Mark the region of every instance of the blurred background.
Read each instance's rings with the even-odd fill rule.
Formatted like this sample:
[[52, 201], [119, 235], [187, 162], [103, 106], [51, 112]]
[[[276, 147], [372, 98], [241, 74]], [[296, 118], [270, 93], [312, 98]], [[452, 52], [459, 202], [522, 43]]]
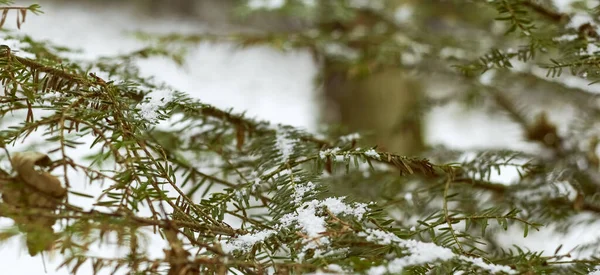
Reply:
[[[284, 123], [314, 131], [321, 130], [323, 125], [338, 125], [341, 132], [348, 133], [360, 131], [365, 145], [377, 144], [381, 149], [408, 155], [418, 155], [428, 146], [443, 144], [459, 149], [470, 147], [478, 148], [499, 147], [509, 144], [511, 148], [522, 149], [525, 145], [519, 142], [519, 127], [465, 114], [462, 107], [453, 104], [420, 110], [425, 103], [422, 99], [425, 90], [440, 94], [447, 93], [450, 89], [443, 75], [439, 75], [436, 81], [431, 81], [431, 76], [421, 76], [392, 64], [382, 69], [370, 69], [340, 59], [339, 55], [351, 54], [355, 51], [368, 51], [358, 45], [351, 49], [332, 43], [321, 46], [327, 57], [315, 54], [314, 47], [295, 47], [291, 50], [274, 49], [268, 42], [239, 50], [233, 43], [200, 43], [191, 47], [182, 68], [167, 60], [153, 60], [140, 64], [144, 75], [151, 75], [220, 108], [233, 108], [238, 111], [247, 111], [249, 115], [279, 123]], [[283, 4], [284, 0], [132, 0], [128, 1], [110, 0], [97, 1], [41, 0], [41, 4], [47, 14], [30, 18], [30, 24], [25, 25], [23, 31], [39, 38], [81, 49], [91, 57], [127, 52], [146, 45], [131, 34], [136, 31], [158, 34], [180, 33], [185, 34], [209, 33], [213, 34], [273, 32], [278, 33], [291, 33], [321, 24], [332, 33], [351, 33], [354, 26], [338, 26], [337, 18], [315, 22], [327, 7], [311, 14], [304, 11], [271, 12]], [[425, 4], [409, 0], [387, 0], [384, 8], [396, 10], [395, 15], [401, 20], [409, 21], [415, 3], [428, 8], [431, 17], [439, 17], [439, 22], [426, 23], [440, 25], [440, 31], [447, 31], [441, 20], [452, 20], [461, 7]], [[357, 6], [383, 2], [384, 1], [349, 1]], [[357, 20], [356, 24], [372, 24], [366, 16]], [[461, 117], [456, 120], [440, 120], [450, 114]], [[362, 74], [368, 69], [368, 76], [347, 77], [351, 74]], [[311, 5], [321, 1], [301, 1]], [[482, 127], [471, 127], [479, 121]], [[500, 142], [497, 137], [500, 133], [504, 138]]]
[[[407, 54], [400, 55], [392, 45], [386, 52], [386, 43], [405, 39], [389, 32], [384, 20], [366, 13], [344, 20], [348, 15], [318, 0], [303, 0], [303, 5], [321, 5], [309, 12], [292, 7], [287, 12], [273, 12], [286, 0], [87, 0], [41, 0], [37, 1], [16, 1], [15, 5], [41, 4], [44, 15], [29, 16], [21, 31], [35, 38], [82, 50], [72, 55], [83, 59], [131, 52], [148, 44], [133, 34], [140, 31], [157, 35], [174, 33], [191, 35], [243, 33], [250, 35], [263, 32], [292, 33], [316, 26], [327, 32], [327, 38], [318, 37], [316, 45], [304, 45], [302, 39], [294, 40], [293, 45], [273, 47], [278, 37], [242, 49], [231, 42], [197, 43], [188, 47], [184, 63], [180, 66], [165, 57], [139, 61], [142, 75], [154, 77], [205, 102], [224, 109], [230, 108], [256, 118], [303, 128], [315, 133], [324, 129], [323, 125], [336, 125], [328, 130], [343, 133], [362, 132], [364, 146], [378, 145], [381, 150], [414, 156], [438, 146], [454, 149], [513, 149], [531, 151], [534, 145], [524, 141], [522, 129], [505, 116], [488, 112], [483, 102], [476, 99], [468, 106], [463, 103], [433, 104], [431, 99], [443, 99], [454, 93], [465, 94], [465, 86], [442, 71], [438, 73], [439, 64], [429, 60], [425, 65], [432, 74], [423, 74], [414, 69], [420, 48], [412, 41]], [[475, 54], [491, 42], [484, 39], [478, 40], [476, 28], [467, 34], [456, 18], [465, 15], [473, 25], [493, 28], [495, 23], [480, 19], [494, 13], [449, 1], [396, 0], [381, 1], [348, 0], [349, 5], [385, 5], [377, 8], [391, 10], [392, 17], [399, 26], [414, 24], [428, 26], [430, 31], [456, 35], [454, 41], [444, 41], [451, 45], [462, 40], [472, 44]], [[0, 248], [0, 262], [3, 274], [43, 274], [42, 258], [30, 258], [15, 242]], [[534, 249], [554, 250], [543, 245], [585, 238], [582, 232], [572, 232], [568, 235], [559, 235], [547, 230], [529, 237], [524, 243]], [[563, 123], [569, 119], [569, 110], [549, 101], [545, 106], [553, 111], [548, 116]], [[381, 26], [381, 35], [368, 38], [369, 44], [351, 37], [357, 33], [376, 30]], [[53, 271], [61, 260], [49, 258], [47, 274], [67, 274], [65, 270]], [[509, 182], [516, 176], [516, 172], [508, 170], [497, 181]], [[446, 50], [447, 56], [459, 56], [465, 53], [451, 47]], [[494, 77], [493, 72], [481, 75], [482, 84]], [[340, 43], [318, 43], [327, 39], [339, 39]], [[508, 230], [505, 242], [515, 241]], [[17, 28], [9, 21], [5, 28]], [[162, 247], [155, 247], [156, 253], [162, 253]], [[13, 48], [12, 41], [1, 41]], [[420, 12], [419, 17], [413, 19], [414, 12]], [[398, 66], [398, 60], [407, 66]], [[534, 90], [548, 87], [530, 87]]]

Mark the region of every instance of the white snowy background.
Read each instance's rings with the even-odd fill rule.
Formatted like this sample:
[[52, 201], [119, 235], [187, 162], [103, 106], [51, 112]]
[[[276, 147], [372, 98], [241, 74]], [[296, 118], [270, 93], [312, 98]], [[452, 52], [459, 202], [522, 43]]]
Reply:
[[[300, 52], [284, 54], [267, 48], [254, 48], [236, 51], [229, 45], [199, 45], [190, 54], [183, 69], [167, 60], [153, 60], [141, 62], [143, 75], [151, 75], [205, 102], [224, 108], [232, 107], [240, 112], [246, 110], [249, 115], [274, 122], [288, 124], [313, 131], [317, 128], [318, 98], [314, 84], [314, 77], [318, 69], [308, 52]], [[82, 49], [89, 58], [128, 52], [140, 48], [145, 44], [126, 35], [126, 31], [141, 30], [156, 32], [195, 32], [208, 28], [195, 21], [187, 21], [175, 18], [150, 18], [137, 15], [133, 9], [105, 9], [93, 8], [83, 5], [58, 5], [39, 1], [45, 14], [38, 16], [29, 16], [21, 31], [38, 39], [47, 39], [55, 43]], [[456, 105], [434, 108], [427, 117], [426, 138], [430, 144], [442, 144], [456, 149], [493, 147], [498, 148], [522, 148], [527, 145], [521, 141], [519, 128], [508, 121], [495, 119], [477, 111], [466, 112]], [[599, 235], [598, 224], [577, 227], [566, 235], [557, 233], [551, 228], [545, 228], [539, 232], [533, 232], [524, 240], [520, 229], [511, 229], [500, 237], [499, 241], [506, 244], [517, 243], [533, 250], [543, 250], [550, 255], [560, 244], [564, 244], [563, 252], [578, 245], [597, 239]], [[0, 247], [0, 274], [28, 275], [44, 273], [41, 256], [30, 257], [19, 240], [13, 240]], [[69, 274], [67, 269], [55, 270], [61, 258], [46, 258], [47, 274]], [[569, 11], [569, 0], [554, 0], [561, 11]], [[163, 246], [159, 244], [148, 248], [158, 256], [162, 255]], [[503, 177], [498, 179], [508, 183], [514, 175], [514, 171], [506, 171]], [[11, 225], [10, 220], [0, 218], [0, 226]], [[91, 269], [83, 266], [81, 275]], [[0, 41], [0, 44], [10, 44], [9, 41]], [[31, 2], [17, 1], [17, 5]], [[88, 188], [82, 191], [89, 192], [93, 190]], [[6, 27], [15, 28], [10, 23]]]

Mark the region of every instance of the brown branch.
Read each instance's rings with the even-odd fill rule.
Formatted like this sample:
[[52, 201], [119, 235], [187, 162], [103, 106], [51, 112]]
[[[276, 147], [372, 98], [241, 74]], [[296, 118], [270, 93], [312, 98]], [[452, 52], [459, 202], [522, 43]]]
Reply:
[[565, 21], [569, 19], [569, 15], [562, 13], [557, 12], [537, 3], [534, 2], [530, 0], [526, 1], [523, 1], [523, 5], [530, 8], [531, 9], [537, 13], [550, 20], [556, 22], [561, 22]]
[[[529, 8], [545, 18], [556, 23], [564, 23], [569, 21], [570, 17], [568, 14], [562, 13], [557, 12], [537, 3], [530, 0], [527, 0], [522, 2], [523, 5]], [[600, 36], [593, 25], [589, 22], [582, 25], [578, 28], [579, 35], [582, 37], [591, 37], [596, 39], [600, 39]]]
[[[237, 115], [229, 113], [211, 106], [206, 106], [208, 107], [203, 107], [200, 111], [203, 115], [212, 117], [227, 121], [237, 126], [243, 127], [254, 133], [257, 133], [262, 135], [267, 134], [275, 134], [275, 130], [267, 129], [259, 127], [260, 124], [246, 119], [241, 115]], [[334, 146], [331, 143], [325, 140], [319, 139], [310, 135], [306, 135], [299, 138], [302, 140], [316, 144], [320, 148], [330, 148]]]
[[157, 226], [161, 228], [170, 228], [170, 224], [202, 232], [208, 232], [231, 236], [242, 235], [248, 233], [244, 230], [235, 230], [230, 227], [224, 226], [219, 226], [176, 220], [156, 219], [141, 217], [122, 212], [108, 213], [95, 210], [87, 211], [76, 210], [71, 207], [73, 213], [52, 213], [48, 212], [48, 209], [38, 208], [17, 208], [0, 202], [0, 216], [6, 217], [19, 216], [37, 216], [61, 219], [69, 219], [82, 220], [93, 219], [97, 220], [109, 218], [118, 218], [131, 224], [137, 226]]
[[27, 7], [23, 7], [11, 6], [9, 7], [0, 7], [0, 10], [29, 10], [29, 8]]

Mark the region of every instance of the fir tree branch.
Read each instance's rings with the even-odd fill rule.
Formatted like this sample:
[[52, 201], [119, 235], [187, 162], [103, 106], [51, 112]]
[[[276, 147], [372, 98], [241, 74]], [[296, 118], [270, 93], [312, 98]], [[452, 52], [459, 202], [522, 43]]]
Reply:
[[64, 213], [49, 213], [45, 208], [38, 209], [34, 208], [22, 209], [11, 206], [4, 203], [0, 203], [0, 216], [6, 217], [25, 216], [37, 217], [35, 216], [71, 220], [92, 219], [101, 222], [108, 220], [109, 223], [124, 223], [137, 226], [156, 226], [162, 228], [168, 228], [170, 222], [181, 228], [187, 228], [201, 232], [209, 232], [224, 235], [233, 236], [247, 233], [243, 230], [234, 230], [230, 227], [224, 226], [218, 226], [185, 221], [149, 218], [146, 218], [128, 214], [124, 212], [107, 213], [94, 210], [86, 211], [79, 210], [75, 207], [69, 207], [72, 214]]

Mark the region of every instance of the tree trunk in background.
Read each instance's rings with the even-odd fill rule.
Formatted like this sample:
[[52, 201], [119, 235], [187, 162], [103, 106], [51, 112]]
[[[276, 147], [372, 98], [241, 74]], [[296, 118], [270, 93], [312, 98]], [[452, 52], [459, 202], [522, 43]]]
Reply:
[[[418, 155], [423, 149], [422, 128], [418, 108], [423, 91], [418, 81], [410, 77], [401, 68], [386, 68], [362, 79], [350, 79], [345, 71], [339, 69], [340, 64], [332, 60], [325, 60], [321, 72], [324, 73], [323, 110], [320, 120], [329, 123], [339, 123], [351, 132], [371, 132], [360, 144], [366, 146], [376, 144], [384, 150], [404, 155]], [[299, 22], [275, 14], [255, 15], [241, 21], [235, 18], [234, 9], [237, 0], [137, 0], [126, 3], [137, 5], [152, 16], [184, 16], [195, 18], [211, 27], [223, 30], [257, 29], [266, 30], [284, 30], [298, 27]], [[112, 4], [124, 4], [118, 0], [89, 0], [88, 2], [101, 5]], [[74, 0], [54, 0], [58, 2], [74, 2]], [[407, 0], [397, 0], [399, 4]]]
[[420, 113], [418, 107], [423, 96], [423, 90], [419, 82], [407, 75], [405, 70], [397, 68], [387, 68], [361, 79], [350, 79], [342, 73], [333, 73], [326, 78], [324, 87], [325, 107], [323, 118], [326, 122], [340, 123], [345, 126], [351, 131], [357, 131], [371, 133], [361, 143], [366, 146], [376, 144], [383, 150], [411, 156], [419, 154], [424, 148]]
[[[421, 153], [425, 147], [422, 132], [421, 113], [419, 109], [424, 90], [417, 79], [408, 75], [407, 71], [399, 67], [392, 67], [380, 68], [376, 71], [364, 77], [350, 78], [344, 65], [334, 60], [325, 60], [322, 70], [324, 74], [324, 85], [325, 109], [321, 118], [328, 123], [339, 123], [351, 131], [371, 133], [362, 140], [360, 145], [367, 146], [378, 145], [382, 150], [403, 155], [413, 156]], [[353, 28], [361, 24], [368, 25], [377, 23], [371, 23], [368, 17], [358, 16], [356, 26], [342, 26], [345, 32], [351, 32], [347, 28]], [[326, 19], [329, 11], [328, 2], [324, 1], [321, 4], [321, 12]], [[368, 52], [369, 42], [364, 45], [356, 46], [355, 50]], [[414, 0], [393, 0], [394, 4], [398, 6]], [[339, 25], [334, 22], [328, 22], [328, 24]]]
[[142, 5], [152, 14], [161, 16], [168, 15], [188, 16], [189, 17], [197, 18], [212, 25], [230, 25], [234, 18], [232, 11], [235, 5], [234, 0], [136, 0]]

